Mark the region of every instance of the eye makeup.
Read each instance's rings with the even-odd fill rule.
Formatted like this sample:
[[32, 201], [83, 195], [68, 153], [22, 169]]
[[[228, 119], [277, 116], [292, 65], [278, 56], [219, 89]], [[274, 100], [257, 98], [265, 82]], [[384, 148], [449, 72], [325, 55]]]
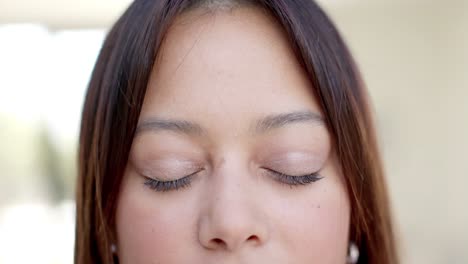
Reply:
[[182, 178], [174, 180], [165, 181], [153, 179], [154, 178], [144, 176], [145, 178], [144, 185], [155, 191], [161, 192], [165, 192], [173, 190], [178, 190], [184, 188], [189, 187], [193, 177], [200, 171], [198, 171], [186, 176]]
[[[310, 149], [303, 147], [291, 147], [277, 144], [270, 147], [262, 148], [258, 155], [252, 156], [252, 162], [251, 173], [255, 174], [254, 170], [279, 183], [290, 186], [302, 186], [314, 183], [324, 178], [319, 173], [327, 156], [315, 149]], [[198, 173], [206, 169], [207, 164], [202, 160], [189, 158], [185, 155], [167, 152], [157, 152], [153, 149], [150, 156], [149, 153], [135, 157], [132, 162], [137, 173], [144, 178], [143, 185], [157, 192], [166, 192], [179, 190], [190, 187], [191, 183]]]
[[307, 185], [323, 179], [324, 178], [318, 174], [320, 173], [316, 172], [298, 176], [290, 175], [280, 172], [266, 168], [264, 168], [272, 178], [281, 183], [284, 184], [291, 186]]
[[162, 192], [181, 189], [187, 187], [189, 187], [193, 177], [204, 169], [199, 162], [195, 162], [189, 159], [173, 157], [169, 156], [169, 157], [157, 159], [137, 160], [133, 160], [132, 164], [137, 174], [144, 178], [144, 185], [155, 191]]
[[[150, 177], [144, 176], [145, 180], [144, 185], [155, 191], [160, 192], [165, 192], [169, 191], [182, 189], [190, 186], [192, 180], [195, 175], [201, 171], [198, 171], [183, 177], [179, 179], [166, 181], [158, 180]], [[281, 183], [291, 186], [297, 186], [311, 184], [324, 178], [316, 172], [312, 173], [298, 176], [290, 175], [270, 169], [264, 168], [272, 178]]]
[[319, 171], [323, 165], [323, 159], [319, 153], [307, 151], [288, 151], [275, 149], [271, 151], [265, 150], [263, 158], [262, 155], [259, 160], [260, 167], [265, 175], [282, 184], [290, 186], [298, 186], [307, 185], [323, 179], [323, 176], [319, 175]]
[[[271, 178], [279, 183], [290, 186], [304, 186], [318, 181], [324, 178], [317, 171], [312, 169], [314, 167], [307, 163], [308, 159], [302, 159], [291, 161], [292, 160], [278, 158], [270, 162], [266, 162], [267, 166], [260, 166], [259, 169], [262, 169], [266, 176]], [[193, 164], [189, 162], [173, 161], [167, 161], [159, 164], [159, 167], [165, 167], [160, 164], [170, 164], [173, 166], [177, 167], [177, 165], [186, 165], [190, 166], [179, 171], [175, 177], [173, 172], [178, 168], [172, 168], [172, 172], [167, 172], [169, 166], [166, 166], [166, 170], [159, 169], [159, 174], [152, 171], [140, 172], [139, 174], [144, 177], [144, 185], [153, 190], [159, 192], [163, 192], [174, 191], [189, 187], [194, 177], [205, 168], [197, 167]], [[181, 172], [184, 171], [191, 171], [191, 173], [184, 175]], [[289, 155], [293, 157], [296, 155]], [[284, 171], [289, 171], [288, 173]]]

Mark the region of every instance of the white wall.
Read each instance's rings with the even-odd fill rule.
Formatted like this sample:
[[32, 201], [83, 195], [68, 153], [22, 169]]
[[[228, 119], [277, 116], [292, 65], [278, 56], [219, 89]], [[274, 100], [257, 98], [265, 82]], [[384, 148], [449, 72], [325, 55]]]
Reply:
[[386, 170], [400, 232], [405, 263], [468, 263], [468, 204], [468, 86], [468, 1], [441, 1], [437, 3], [397, 4], [389, 1], [385, 4], [349, 5], [345, 7], [328, 9], [345, 35], [360, 64], [374, 102], [386, 164]]

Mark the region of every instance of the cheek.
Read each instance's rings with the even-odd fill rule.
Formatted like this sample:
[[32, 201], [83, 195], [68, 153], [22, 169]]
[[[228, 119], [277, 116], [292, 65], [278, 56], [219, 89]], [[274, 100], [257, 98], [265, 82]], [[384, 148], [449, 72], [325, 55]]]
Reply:
[[184, 243], [191, 243], [194, 238], [189, 230], [193, 230], [193, 223], [189, 220], [195, 218], [192, 214], [191, 208], [195, 205], [184, 203], [178, 203], [178, 206], [172, 206], [163, 199], [155, 199], [156, 193], [146, 188], [135, 179], [124, 180], [122, 186], [117, 208], [116, 217], [116, 225], [118, 237], [118, 254], [120, 263], [124, 264], [129, 263], [148, 263], [150, 260], [156, 263], [189, 263], [185, 260], [181, 259], [180, 248], [184, 248]]
[[320, 260], [320, 263], [328, 263], [332, 264], [345, 263], [345, 259], [348, 242], [350, 208], [347, 193], [341, 185], [342, 184], [331, 179], [327, 179], [329, 180], [319, 184], [311, 190], [292, 201], [285, 202], [281, 203], [283, 208], [277, 208], [286, 214], [277, 222], [278, 230], [290, 252], [294, 252], [298, 259], [306, 260]]

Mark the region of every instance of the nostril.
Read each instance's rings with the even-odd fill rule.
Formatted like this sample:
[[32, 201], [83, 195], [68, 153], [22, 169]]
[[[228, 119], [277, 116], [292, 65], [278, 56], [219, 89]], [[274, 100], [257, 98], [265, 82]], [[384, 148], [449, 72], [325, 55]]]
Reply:
[[243, 242], [252, 243], [254, 244], [252, 245], [259, 245], [260, 243], [260, 238], [256, 235], [252, 235], [250, 236], [244, 240], [235, 241], [235, 240], [230, 241], [224, 240], [220, 238], [212, 238], [209, 242], [207, 248], [212, 249], [221, 249], [225, 250], [227, 249], [231, 250], [236, 248], [242, 244]]
[[213, 243], [219, 247], [221, 247], [225, 248], [227, 246], [225, 242], [221, 239], [217, 238], [213, 239], [212, 238]]
[[259, 239], [256, 235], [250, 235], [252, 236], [248, 237], [247, 241], [252, 241], [256, 242], [260, 240]]

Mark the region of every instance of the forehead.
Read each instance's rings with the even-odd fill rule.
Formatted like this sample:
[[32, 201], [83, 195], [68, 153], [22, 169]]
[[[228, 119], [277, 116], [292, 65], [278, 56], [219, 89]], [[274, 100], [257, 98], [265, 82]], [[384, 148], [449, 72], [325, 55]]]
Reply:
[[[241, 7], [228, 11], [223, 10], [212, 12], [201, 10], [190, 11], [178, 17], [167, 33], [151, 75], [142, 111], [141, 118], [157, 116], [191, 119], [204, 122], [229, 118], [231, 122], [244, 120], [273, 113], [307, 110], [319, 113], [319, 109], [312, 92], [312, 87], [307, 76], [295, 56], [284, 32], [280, 25], [262, 9], [255, 7]], [[210, 119], [204, 120], [208, 115]]]

